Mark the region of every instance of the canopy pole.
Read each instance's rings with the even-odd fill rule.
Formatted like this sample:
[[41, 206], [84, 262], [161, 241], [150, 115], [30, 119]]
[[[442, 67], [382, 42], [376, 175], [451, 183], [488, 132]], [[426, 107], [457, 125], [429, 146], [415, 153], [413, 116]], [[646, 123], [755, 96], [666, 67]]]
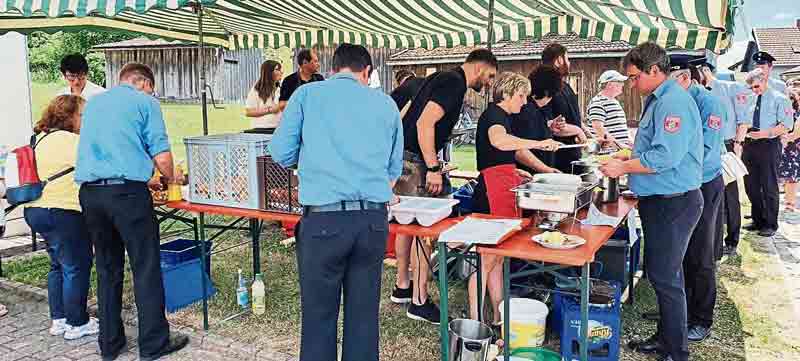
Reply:
[[487, 49], [491, 51], [494, 40], [494, 6], [495, 0], [489, 0], [488, 7], [488, 17], [487, 32], [488, 36], [487, 43]]
[[203, 11], [202, 3], [199, 0], [196, 4], [196, 8], [198, 15], [198, 45], [200, 65], [199, 76], [201, 100], [201, 106], [203, 126], [203, 136], [208, 135], [208, 121], [207, 98], [206, 69], [206, 62], [204, 50], [205, 49], [204, 42]]

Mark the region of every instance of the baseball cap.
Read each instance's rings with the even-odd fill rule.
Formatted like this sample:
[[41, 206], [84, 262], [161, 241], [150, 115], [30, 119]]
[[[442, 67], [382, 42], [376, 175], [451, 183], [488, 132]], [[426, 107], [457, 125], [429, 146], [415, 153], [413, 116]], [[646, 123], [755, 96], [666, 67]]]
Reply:
[[604, 71], [598, 79], [598, 83], [602, 84], [613, 81], [622, 82], [627, 81], [628, 77], [623, 75], [617, 71], [613, 70]]

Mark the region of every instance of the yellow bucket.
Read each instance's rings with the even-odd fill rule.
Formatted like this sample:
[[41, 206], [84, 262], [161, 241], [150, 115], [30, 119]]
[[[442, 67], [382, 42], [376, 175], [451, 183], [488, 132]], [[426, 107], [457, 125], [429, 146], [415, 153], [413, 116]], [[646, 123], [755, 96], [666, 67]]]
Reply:
[[[512, 349], [523, 347], [540, 347], [544, 342], [547, 316], [549, 311], [546, 305], [540, 301], [523, 298], [512, 298], [510, 302], [510, 340], [503, 334], [503, 340], [508, 340], [509, 344]], [[501, 301], [500, 308], [501, 316], [504, 309], [504, 305]]]

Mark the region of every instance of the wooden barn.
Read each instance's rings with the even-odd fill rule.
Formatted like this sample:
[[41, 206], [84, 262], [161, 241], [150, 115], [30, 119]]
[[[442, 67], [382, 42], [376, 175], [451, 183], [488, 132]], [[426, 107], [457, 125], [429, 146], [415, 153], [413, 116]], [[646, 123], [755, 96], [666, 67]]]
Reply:
[[[374, 66], [374, 71], [377, 72], [380, 83], [381, 89], [388, 94], [392, 91], [394, 87], [393, 72], [391, 67], [387, 64], [392, 54], [399, 50], [384, 48], [377, 48], [367, 47], [372, 59]], [[320, 73], [326, 78], [330, 77], [333, 73], [332, 64], [333, 57], [336, 47], [333, 46], [329, 47], [315, 47], [320, 61]], [[293, 56], [294, 67], [297, 67], [296, 61]], [[300, 49], [296, 49], [294, 53], [295, 56]]]
[[[169, 101], [188, 102], [198, 101], [200, 96], [199, 81], [199, 71], [200, 65], [199, 50], [195, 44], [160, 40], [149, 40], [144, 37], [115, 43], [104, 44], [93, 47], [92, 51], [103, 52], [106, 62], [106, 76], [107, 88], [117, 85], [119, 70], [128, 62], [139, 62], [149, 65], [154, 71], [156, 79], [156, 92], [159, 98]], [[216, 101], [220, 103], [244, 103], [248, 92], [258, 78], [260, 65], [266, 58], [261, 49], [252, 49], [232, 51], [215, 47], [204, 48], [206, 60], [206, 80]]]
[[[543, 37], [541, 41], [525, 40], [514, 42], [500, 42], [494, 45], [492, 49], [501, 65], [499, 71], [511, 71], [526, 75], [541, 63], [541, 52], [549, 43], [558, 42], [566, 47], [571, 64], [571, 72], [568, 80], [578, 95], [582, 111], [585, 116], [588, 103], [600, 90], [597, 80], [604, 71], [612, 69], [622, 72], [622, 59], [632, 46], [624, 41], [606, 42], [595, 38], [583, 39], [574, 34], [563, 35], [550, 34]], [[412, 70], [418, 76], [425, 76], [433, 72], [458, 66], [475, 47], [460, 47], [452, 48], [439, 48], [430, 50], [420, 49], [410, 49], [399, 52], [390, 57], [389, 64], [394, 72], [404, 69]], [[635, 124], [640, 114], [642, 106], [641, 97], [626, 85], [624, 93], [618, 98], [622, 104], [631, 125]], [[486, 102], [483, 94], [469, 90], [466, 101], [470, 108], [471, 116], [479, 115], [485, 107]]]

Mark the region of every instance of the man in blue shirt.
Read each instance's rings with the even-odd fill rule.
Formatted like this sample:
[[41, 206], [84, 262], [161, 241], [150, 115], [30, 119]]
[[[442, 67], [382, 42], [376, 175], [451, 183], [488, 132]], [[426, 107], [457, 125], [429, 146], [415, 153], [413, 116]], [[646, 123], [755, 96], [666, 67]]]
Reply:
[[[704, 85], [710, 89], [711, 93], [719, 98], [723, 105], [724, 111], [722, 134], [727, 152], [733, 152], [741, 158], [742, 152], [742, 143], [745, 137], [750, 121], [746, 118], [744, 110], [748, 99], [753, 93], [741, 82], [726, 81], [717, 79], [713, 73], [713, 66], [707, 64], [702, 67], [702, 76]], [[720, 211], [721, 215], [718, 223], [725, 223], [726, 234], [723, 240], [723, 233], [719, 232], [716, 242], [718, 250], [717, 258], [721, 258], [723, 254], [734, 255], [739, 242], [741, 225], [741, 207], [739, 199], [739, 190], [738, 181], [735, 180], [725, 185], [723, 203]]]
[[342, 44], [336, 49], [333, 59], [334, 76], [325, 81], [302, 85], [291, 97], [283, 114], [282, 121], [269, 146], [270, 153], [275, 161], [285, 167], [298, 164], [300, 200], [305, 210], [297, 229], [297, 251], [302, 313], [301, 361], [337, 361], [337, 322], [342, 295], [344, 299], [344, 331], [341, 361], [378, 361], [379, 305], [382, 265], [388, 231], [387, 204], [395, 199], [391, 188], [402, 172], [403, 128], [396, 105], [390, 97], [367, 87], [372, 69], [371, 55], [360, 45]]
[[722, 176], [721, 158], [724, 109], [720, 100], [699, 84], [700, 78], [699, 71], [692, 65], [698, 61], [684, 55], [672, 55], [670, 59], [670, 78], [675, 79], [681, 87], [687, 90], [695, 101], [700, 112], [704, 147], [702, 189], [704, 204], [700, 219], [690, 239], [683, 263], [687, 304], [688, 328], [687, 337], [689, 341], [699, 342], [707, 338], [710, 334], [716, 300], [716, 237], [722, 231], [717, 220], [723, 195], [724, 183]]
[[155, 220], [151, 196], [147, 183], [153, 175], [154, 166], [172, 183], [173, 179], [173, 161], [159, 102], [151, 96], [155, 82], [152, 70], [144, 64], [131, 63], [124, 66], [119, 75], [120, 85], [94, 97], [86, 106], [83, 113], [75, 175], [76, 182], [81, 184], [79, 198], [90, 236], [95, 248], [98, 279], [98, 297], [100, 313], [100, 350], [104, 360], [114, 360], [127, 346], [121, 316], [122, 292], [125, 252], [127, 251], [134, 279], [134, 291], [138, 314], [140, 360], [153, 360], [181, 349], [189, 342], [185, 335], [170, 336], [169, 325], [165, 317], [164, 293], [160, 262], [159, 227]]
[[639, 208], [645, 239], [645, 260], [649, 279], [655, 290], [659, 306], [660, 320], [656, 334], [645, 340], [632, 342], [628, 345], [636, 351], [649, 353], [659, 352], [663, 361], [688, 361], [687, 321], [686, 296], [684, 289], [683, 259], [692, 233], [700, 217], [703, 206], [703, 198], [699, 189], [702, 183], [703, 141], [701, 120], [697, 105], [688, 93], [673, 79], [668, 79], [669, 59], [665, 50], [654, 43], [648, 42], [637, 46], [624, 57], [623, 64], [633, 88], [647, 95], [631, 159], [613, 159], [603, 163], [600, 169], [606, 176], [617, 177], [629, 173], [629, 185], [639, 198]]
[[777, 219], [779, 208], [778, 171], [782, 147], [779, 136], [785, 134], [793, 128], [793, 109], [789, 100], [782, 92], [771, 88], [766, 73], [760, 68], [749, 72], [745, 80], [755, 95], [749, 99], [746, 109], [748, 118], [752, 120], [752, 126], [748, 132], [743, 151], [742, 160], [748, 169], [748, 174], [744, 178], [745, 190], [752, 205], [751, 211], [752, 223], [743, 228], [752, 231], [757, 231], [762, 237], [772, 237], [778, 229]]
[[756, 69], [761, 69], [766, 76], [769, 87], [785, 95], [786, 93], [786, 84], [782, 81], [771, 76], [772, 74], [773, 64], [776, 59], [770, 54], [764, 51], [760, 51], [753, 54], [751, 57]]

